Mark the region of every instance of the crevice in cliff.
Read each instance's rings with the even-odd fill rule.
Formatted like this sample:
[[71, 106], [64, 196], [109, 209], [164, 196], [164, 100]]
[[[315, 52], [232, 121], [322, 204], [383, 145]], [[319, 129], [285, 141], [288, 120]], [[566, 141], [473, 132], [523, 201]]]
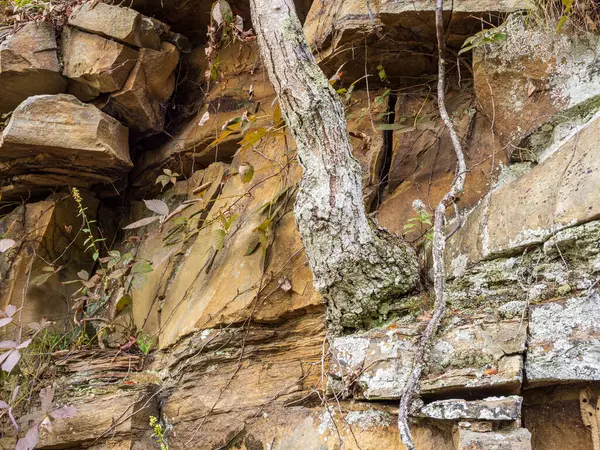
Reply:
[[[393, 130], [387, 129], [382, 132], [384, 137], [383, 148], [378, 179], [379, 180], [376, 198], [373, 204], [372, 210], [376, 211], [382, 203], [385, 192], [388, 185], [390, 176], [391, 164], [393, 157]], [[397, 100], [397, 95], [391, 91], [388, 98], [387, 121], [387, 125], [393, 125], [395, 122], [395, 111]]]

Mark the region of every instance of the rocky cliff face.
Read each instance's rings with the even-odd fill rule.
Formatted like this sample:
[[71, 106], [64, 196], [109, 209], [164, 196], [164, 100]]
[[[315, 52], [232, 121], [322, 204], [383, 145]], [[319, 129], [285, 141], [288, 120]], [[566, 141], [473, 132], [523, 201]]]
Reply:
[[[430, 316], [428, 228], [433, 207], [449, 188], [456, 161], [433, 96], [437, 62], [432, 2], [366, 1], [296, 2], [308, 37], [322, 68], [344, 101], [354, 153], [362, 168], [365, 206], [381, 225], [411, 242], [422, 257], [420, 287], [363, 318], [364, 328], [328, 336], [323, 302], [315, 289], [291, 208], [302, 169], [252, 38], [223, 45], [211, 66], [203, 47], [212, 2], [189, 3], [167, 0], [134, 2], [128, 7], [98, 2], [68, 4], [61, 23], [19, 22], [0, 31], [0, 296], [2, 339], [28, 344], [14, 369], [1, 371], [0, 447], [9, 449], [47, 416], [52, 426], [40, 426], [37, 448], [152, 449], [162, 444], [148, 422], [157, 417], [169, 449], [400, 449], [395, 410], [411, 369], [416, 346]], [[466, 188], [450, 218], [446, 252], [448, 311], [433, 345], [412, 425], [418, 449], [599, 450], [600, 374], [600, 56], [595, 26], [555, 29], [527, 16], [529, 5], [516, 0], [496, 2], [457, 0], [445, 10], [448, 56], [448, 109], [464, 147], [468, 166]], [[249, 24], [247, 3], [231, 2], [232, 14]], [[478, 35], [472, 54], [456, 55], [466, 38]], [[40, 388], [55, 385], [54, 398], [40, 400]], [[10, 423], [9, 404], [20, 431]], [[51, 415], [66, 406], [71, 413]]]

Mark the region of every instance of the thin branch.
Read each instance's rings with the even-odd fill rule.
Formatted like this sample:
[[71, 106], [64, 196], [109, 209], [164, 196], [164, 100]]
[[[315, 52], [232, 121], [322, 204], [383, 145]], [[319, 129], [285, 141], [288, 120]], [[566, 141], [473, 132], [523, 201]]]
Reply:
[[444, 297], [445, 281], [444, 254], [446, 236], [443, 229], [446, 209], [450, 204], [454, 203], [463, 190], [466, 173], [466, 165], [464, 155], [460, 141], [446, 109], [445, 102], [445, 41], [443, 19], [443, 0], [437, 0], [436, 11], [436, 31], [438, 47], [438, 81], [437, 88], [439, 112], [449, 133], [457, 159], [457, 165], [455, 178], [449, 190], [439, 203], [435, 211], [433, 250], [434, 289], [436, 301], [434, 312], [420, 340], [415, 355], [411, 372], [400, 400], [398, 416], [398, 426], [401, 439], [407, 450], [416, 450], [408, 422], [408, 417], [411, 404], [418, 391], [420, 378], [427, 361], [427, 356], [431, 342], [439, 327], [445, 311], [446, 301]]

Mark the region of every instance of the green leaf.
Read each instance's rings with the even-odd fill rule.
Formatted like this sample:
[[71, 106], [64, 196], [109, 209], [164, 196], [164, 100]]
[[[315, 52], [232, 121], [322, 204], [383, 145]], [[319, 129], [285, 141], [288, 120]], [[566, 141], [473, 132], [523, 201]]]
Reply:
[[214, 228], [212, 231], [212, 245], [215, 250], [219, 251], [223, 249], [226, 235], [227, 234], [225, 230], [225, 229], [218, 227], [219, 228]]
[[115, 306], [115, 316], [118, 316], [123, 313], [131, 309], [132, 307], [132, 299], [130, 295], [126, 294], [125, 294], [118, 300]]
[[405, 132], [412, 131], [415, 129], [411, 126], [409, 126], [395, 123], [393, 124], [380, 124], [376, 127], [380, 130], [387, 131], [401, 131]]
[[254, 173], [254, 167], [249, 163], [242, 163], [238, 168], [238, 172], [243, 183], [247, 183], [251, 181], [253, 177]]
[[46, 282], [53, 275], [53, 271], [52, 273], [46, 273], [39, 275], [35, 277], [31, 280], [31, 284], [34, 286], [40, 286]]
[[92, 257], [95, 262], [97, 260], [99, 256], [99, 252], [97, 251], [93, 253]]
[[384, 67], [381, 65], [380, 64], [377, 68], [378, 70], [378, 74], [381, 81], [385, 81], [387, 77]]
[[566, 22], [569, 16], [563, 15], [559, 20], [556, 27], [556, 32], [560, 31]]
[[249, 241], [248, 245], [244, 254], [244, 256], [248, 256], [254, 253], [260, 244], [260, 236], [258, 232], [253, 232]]
[[131, 273], [135, 274], [142, 273], [148, 273], [153, 271], [153, 268], [151, 264], [145, 261], [140, 261], [136, 263], [135, 263], [131, 271]]
[[460, 55], [467, 52], [471, 50], [476, 46], [473, 45], [469, 45], [465, 47], [463, 47], [460, 51], [459, 49], [458, 55]]

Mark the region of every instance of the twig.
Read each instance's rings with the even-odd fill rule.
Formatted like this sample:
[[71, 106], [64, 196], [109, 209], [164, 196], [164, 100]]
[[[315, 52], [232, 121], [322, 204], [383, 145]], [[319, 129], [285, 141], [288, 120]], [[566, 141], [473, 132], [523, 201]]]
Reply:
[[401, 439], [407, 450], [416, 450], [408, 423], [409, 410], [417, 390], [420, 378], [426, 363], [427, 354], [430, 344], [440, 325], [446, 306], [444, 297], [445, 281], [444, 254], [446, 236], [443, 230], [446, 208], [454, 202], [463, 190], [466, 173], [466, 164], [461, 144], [445, 106], [445, 62], [444, 58], [445, 50], [445, 43], [443, 19], [443, 0], [437, 0], [436, 11], [436, 31], [438, 47], [438, 81], [437, 88], [439, 112], [449, 133], [457, 159], [457, 165], [455, 178], [449, 190], [436, 207], [434, 224], [433, 257], [434, 287], [436, 302], [434, 312], [421, 338], [414, 358], [412, 370], [400, 400], [398, 415], [398, 426]]

